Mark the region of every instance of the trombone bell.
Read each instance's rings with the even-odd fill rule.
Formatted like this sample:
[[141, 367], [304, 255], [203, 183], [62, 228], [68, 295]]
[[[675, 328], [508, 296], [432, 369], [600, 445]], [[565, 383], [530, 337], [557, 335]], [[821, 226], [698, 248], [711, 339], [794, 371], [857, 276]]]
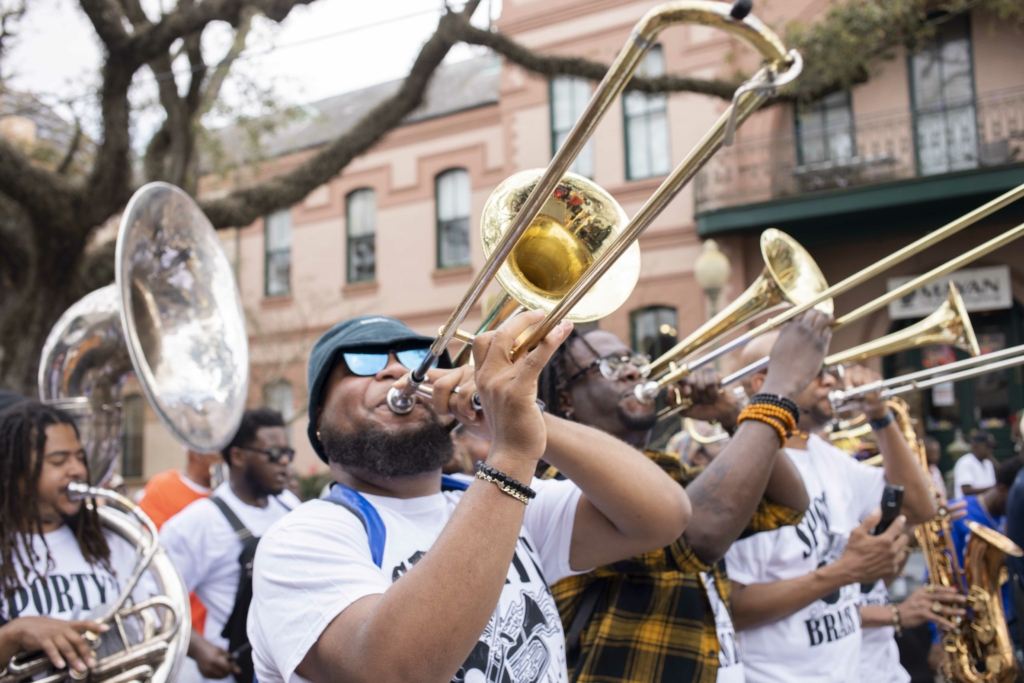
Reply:
[[936, 345], [950, 345], [968, 353], [973, 357], [980, 355], [980, 349], [962, 298], [955, 284], [951, 280], [947, 298], [937, 310], [917, 323], [906, 328], [875, 340], [829, 356], [824, 362], [827, 367], [852, 363], [875, 357], [892, 355], [902, 351]]
[[[581, 277], [586, 270], [616, 239], [628, 222], [626, 215], [615, 199], [592, 181], [568, 172], [558, 184], [498, 272], [497, 280], [509, 295], [528, 309], [550, 311]], [[640, 246], [635, 241], [627, 251], [573, 308], [567, 317], [576, 322], [592, 321], [608, 315], [624, 304], [638, 281], [640, 267]], [[504, 181], [492, 193], [483, 209], [481, 228], [484, 255], [489, 258], [543, 174], [543, 168], [518, 172]]]

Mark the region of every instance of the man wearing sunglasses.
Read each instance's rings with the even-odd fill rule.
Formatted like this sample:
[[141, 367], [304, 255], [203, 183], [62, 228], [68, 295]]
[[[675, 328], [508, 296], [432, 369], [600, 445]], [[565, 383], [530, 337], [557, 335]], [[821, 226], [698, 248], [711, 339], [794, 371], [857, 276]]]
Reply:
[[233, 674], [240, 683], [251, 680], [251, 657], [242, 640], [248, 609], [247, 596], [251, 596], [251, 574], [243, 576], [243, 567], [250, 563], [258, 540], [272, 524], [300, 504], [299, 499], [286, 489], [289, 465], [294, 458], [282, 414], [267, 407], [245, 411], [237, 433], [222, 454], [229, 467], [229, 478], [213, 491], [210, 498], [195, 501], [166, 523], [161, 530], [161, 543], [181, 573], [190, 592], [195, 592], [208, 609], [204, 635], [192, 632], [188, 654], [195, 661], [204, 680], [223, 679]]
[[[535, 311], [510, 318], [496, 331], [478, 335], [473, 345], [474, 365], [445, 370], [447, 355], [430, 375], [434, 398], [406, 415], [394, 415], [386, 405], [387, 392], [413, 367], [431, 341], [398, 321], [380, 316], [356, 318], [336, 325], [317, 342], [309, 359], [310, 439], [337, 481], [326, 500], [311, 501], [278, 523], [263, 538], [256, 558], [249, 629], [259, 683], [385, 682], [566, 683], [564, 635], [548, 585], [562, 576], [659, 547], [682, 532], [690, 513], [685, 493], [638, 452], [598, 431], [540, 412], [535, 385], [541, 368], [572, 327], [562, 323], [538, 347], [513, 364], [509, 356], [516, 338], [542, 317]], [[450, 414], [490, 440], [490, 451], [474, 477], [441, 475], [454, 450], [442, 417]], [[541, 456], [572, 476], [572, 481], [534, 481], [532, 477]], [[469, 404], [478, 390], [483, 407], [482, 417]]]

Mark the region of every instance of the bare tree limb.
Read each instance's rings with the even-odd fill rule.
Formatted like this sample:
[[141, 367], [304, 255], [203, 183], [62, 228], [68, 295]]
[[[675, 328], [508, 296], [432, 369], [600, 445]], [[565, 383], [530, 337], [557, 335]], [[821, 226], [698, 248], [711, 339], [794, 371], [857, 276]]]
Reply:
[[32, 164], [29, 158], [0, 135], [0, 187], [9, 198], [20, 205], [32, 220], [48, 224], [55, 229], [66, 228], [70, 217], [65, 213], [78, 196], [76, 190], [66, 178]]
[[[537, 53], [500, 33], [479, 29], [466, 22], [462, 22], [454, 28], [458, 39], [470, 44], [485, 46], [525, 69], [543, 76], [571, 76], [600, 81], [608, 70], [607, 65], [580, 57], [565, 57]], [[676, 92], [689, 92], [713, 96], [730, 101], [740, 82], [717, 79], [699, 79], [665, 74], [667, 75], [651, 78], [634, 76], [625, 89], [649, 93]]]
[[111, 52], [119, 51], [128, 46], [132, 39], [122, 23], [123, 12], [115, 0], [80, 0], [80, 5], [90, 20], [99, 37]]
[[55, 170], [58, 175], [66, 175], [82, 142], [83, 134], [82, 128], [80, 120], [76, 116], [75, 121], [75, 128], [72, 139], [67, 149], [63, 158]]
[[202, 208], [216, 228], [246, 225], [271, 210], [299, 202], [311, 191], [339, 173], [350, 161], [370, 148], [421, 104], [429, 79], [458, 39], [456, 27], [467, 22], [480, 0], [470, 0], [461, 14], [448, 13], [442, 17], [434, 34], [423, 46], [409, 73], [396, 93], [372, 109], [351, 128], [297, 168], [251, 187], [239, 189], [220, 199], [204, 202]]
[[252, 26], [252, 20], [256, 13], [254, 8], [249, 7], [244, 10], [238, 27], [235, 32], [233, 42], [226, 55], [216, 66], [207, 84], [202, 96], [202, 100], [196, 113], [198, 118], [209, 112], [219, 97], [220, 92], [232, 65], [244, 49], [247, 38]]

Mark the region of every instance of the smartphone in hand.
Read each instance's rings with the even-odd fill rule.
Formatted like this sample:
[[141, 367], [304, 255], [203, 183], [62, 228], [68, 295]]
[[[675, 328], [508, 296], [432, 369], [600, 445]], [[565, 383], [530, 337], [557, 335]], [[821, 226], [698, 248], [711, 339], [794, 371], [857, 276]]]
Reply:
[[900, 514], [904, 495], [904, 487], [887, 484], [884, 489], [881, 502], [882, 517], [872, 532], [872, 535], [879, 535], [885, 532], [893, 522]]

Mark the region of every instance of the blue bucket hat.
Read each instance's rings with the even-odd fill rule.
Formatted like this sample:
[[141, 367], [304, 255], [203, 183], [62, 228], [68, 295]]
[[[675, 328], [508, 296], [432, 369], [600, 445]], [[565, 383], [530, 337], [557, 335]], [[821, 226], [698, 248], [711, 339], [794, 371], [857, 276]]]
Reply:
[[[323, 388], [342, 352], [360, 351], [365, 352], [381, 352], [428, 347], [435, 339], [416, 332], [400, 321], [391, 317], [367, 315], [346, 320], [337, 324], [321, 336], [312, 349], [308, 366], [308, 379], [309, 393], [307, 434], [311, 444], [322, 461], [328, 462], [322, 446], [316, 435], [316, 415], [322, 403]], [[452, 367], [446, 350], [438, 363], [438, 367]]]

